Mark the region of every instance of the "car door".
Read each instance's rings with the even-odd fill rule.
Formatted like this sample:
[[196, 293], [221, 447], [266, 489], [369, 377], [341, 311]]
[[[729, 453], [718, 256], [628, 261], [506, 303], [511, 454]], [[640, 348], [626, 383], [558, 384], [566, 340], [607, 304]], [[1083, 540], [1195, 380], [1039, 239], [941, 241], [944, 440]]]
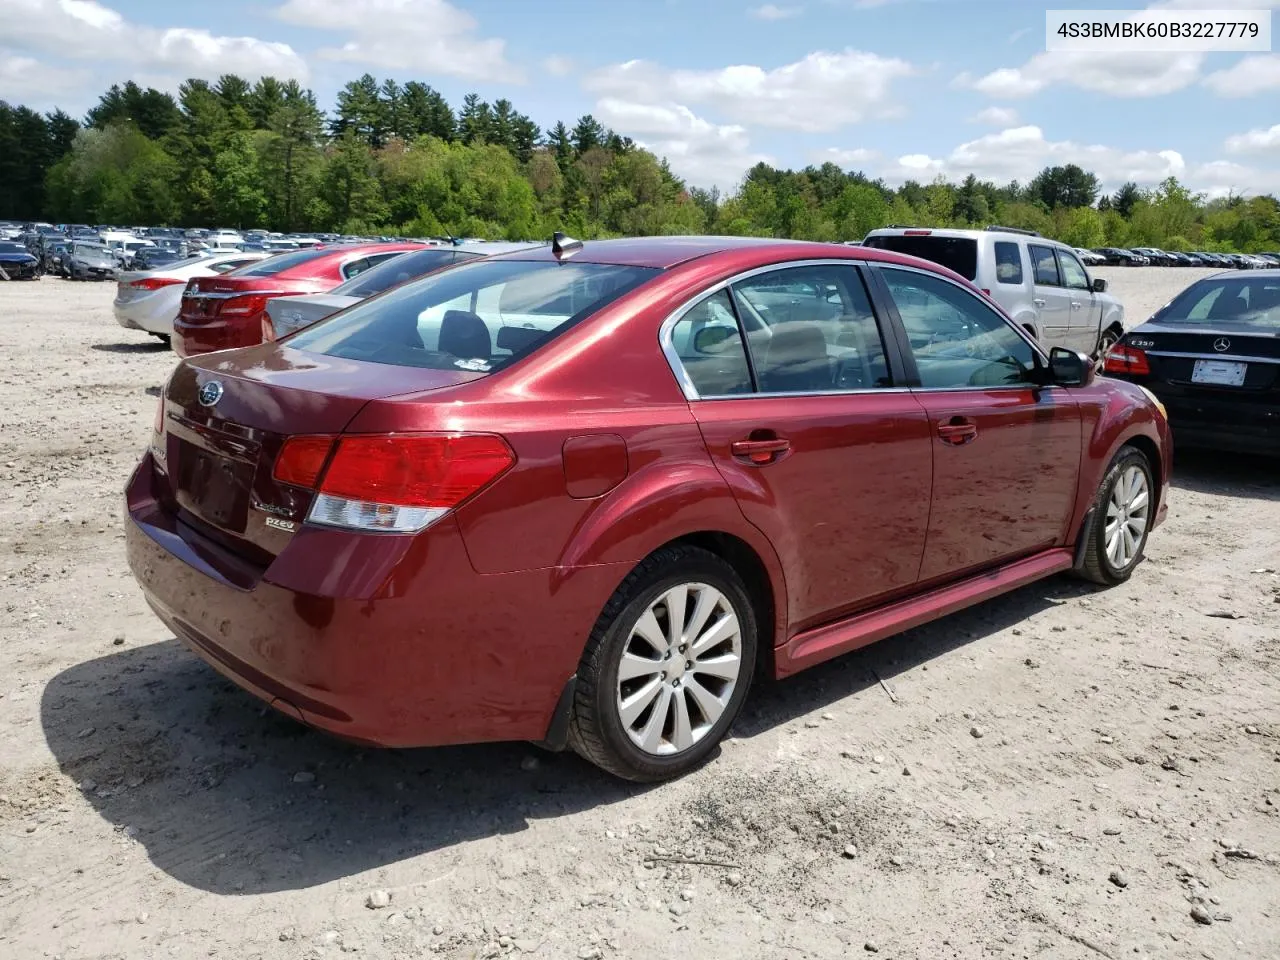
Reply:
[[667, 329], [665, 348], [678, 370], [711, 457], [732, 490], [743, 513], [774, 545], [786, 574], [789, 622], [796, 631], [834, 619], [915, 584], [925, 541], [931, 478], [931, 431], [923, 409], [901, 382], [903, 372], [896, 345], [887, 351], [858, 266], [847, 262], [817, 262], [756, 272], [691, 304]]
[[1034, 303], [1038, 310], [1041, 342], [1047, 346], [1070, 346], [1070, 294], [1063, 288], [1054, 248], [1044, 245], [1028, 243], [1028, 252], [1031, 262], [1034, 287]]
[[[951, 579], [1065, 542], [1075, 502], [1082, 445], [1080, 409], [1067, 389], [1034, 383], [1037, 360], [1046, 363], [1022, 332], [970, 290], [939, 275], [909, 268], [881, 266], [875, 270], [887, 313], [900, 323], [907, 346], [903, 358], [916, 397], [927, 412], [932, 436], [933, 485], [926, 541], [920, 576], [922, 582]], [[933, 331], [932, 340], [919, 336], [921, 331]]]
[[1075, 350], [1092, 355], [1098, 347], [1102, 307], [1092, 290], [1092, 283], [1087, 271], [1073, 252], [1057, 247], [1058, 267], [1063, 286], [1069, 297], [1069, 340], [1065, 345]]

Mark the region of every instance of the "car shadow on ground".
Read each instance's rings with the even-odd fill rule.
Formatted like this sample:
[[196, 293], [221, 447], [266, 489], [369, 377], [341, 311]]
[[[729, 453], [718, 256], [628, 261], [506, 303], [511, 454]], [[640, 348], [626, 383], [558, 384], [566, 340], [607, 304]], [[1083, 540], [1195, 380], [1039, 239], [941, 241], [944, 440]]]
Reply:
[[[154, 864], [184, 884], [219, 894], [258, 893], [305, 888], [475, 839], [519, 832], [538, 819], [555, 818], [621, 801], [654, 788], [617, 781], [569, 753], [549, 755], [523, 743], [398, 751], [361, 748], [306, 728], [268, 708], [212, 671], [174, 640], [120, 651], [70, 668], [53, 679], [42, 694], [41, 717], [45, 736], [60, 768], [106, 821], [144, 846]], [[780, 683], [765, 683], [756, 689], [733, 733], [747, 739], [877, 684], [876, 673], [889, 684], [900, 673], [1091, 589], [1067, 578], [1054, 578], [883, 642]]]
[[1225, 452], [1197, 450], [1176, 450], [1177, 439], [1175, 435], [1175, 457], [1172, 482], [1173, 489], [1238, 498], [1280, 500], [1280, 459]]
[[146, 341], [123, 343], [106, 343], [92, 344], [91, 349], [103, 352], [131, 354], [156, 354], [165, 352], [170, 349], [169, 344], [155, 339]]

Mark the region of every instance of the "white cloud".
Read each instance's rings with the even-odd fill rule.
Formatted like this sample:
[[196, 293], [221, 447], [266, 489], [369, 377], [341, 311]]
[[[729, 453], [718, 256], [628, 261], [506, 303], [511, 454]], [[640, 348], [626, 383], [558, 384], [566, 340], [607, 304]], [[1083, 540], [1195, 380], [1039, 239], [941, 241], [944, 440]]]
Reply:
[[1203, 55], [1196, 53], [1159, 53], [1052, 51], [1038, 53], [1020, 67], [999, 68], [975, 80], [962, 73], [955, 79], [956, 85], [969, 86], [997, 99], [1017, 99], [1031, 96], [1054, 84], [1065, 84], [1118, 97], [1147, 97], [1168, 94], [1188, 86], [1198, 78]]
[[287, 44], [254, 38], [217, 35], [203, 29], [175, 27], [161, 29], [127, 21], [118, 11], [92, 0], [0, 0], [0, 22], [4, 22], [4, 43], [10, 47], [54, 55], [69, 59], [127, 63], [132, 70], [175, 70], [186, 76], [213, 78], [223, 73], [236, 73], [251, 79], [266, 74], [306, 81], [309, 69], [301, 57]]
[[77, 94], [91, 82], [87, 71], [79, 69], [62, 69], [43, 64], [31, 57], [6, 54], [0, 50], [0, 99], [6, 100], [15, 106], [21, 104], [40, 111], [53, 109], [63, 97]]
[[778, 6], [772, 3], [768, 3], [751, 9], [747, 12], [752, 18], [767, 21], [775, 21], [793, 18], [800, 15], [803, 11], [803, 7], [797, 6]]
[[279, 19], [306, 27], [341, 33], [345, 38], [341, 46], [320, 48], [318, 56], [332, 61], [371, 64], [385, 71], [426, 71], [472, 80], [523, 82], [523, 74], [506, 60], [504, 39], [476, 37], [477, 20], [444, 0], [288, 0], [274, 11]]
[[1203, 83], [1221, 97], [1244, 97], [1271, 90], [1280, 90], [1280, 56], [1273, 54], [1263, 54], [1242, 58], [1230, 68], [1212, 73], [1205, 77]]
[[595, 94], [640, 103], [674, 102], [706, 104], [717, 109], [736, 122], [764, 127], [811, 132], [830, 131], [865, 119], [897, 116], [902, 110], [890, 99], [893, 80], [915, 74], [918, 70], [904, 60], [848, 49], [838, 53], [814, 52], [796, 62], [769, 70], [753, 65], [734, 65], [712, 70], [670, 69], [649, 61], [635, 60], [598, 70], [587, 78], [585, 86]]
[[864, 169], [869, 165], [878, 162], [881, 158], [881, 154], [875, 150], [863, 148], [846, 149], [836, 148], [828, 148], [811, 155], [812, 162], [819, 165], [828, 162], [832, 162], [843, 168], [850, 169]]
[[1280, 156], [1280, 123], [1267, 129], [1254, 129], [1242, 134], [1229, 137], [1225, 143], [1225, 148], [1228, 153], [1259, 153], [1275, 151], [1274, 156]]
[[718, 125], [698, 116], [686, 107], [675, 103], [642, 103], [606, 97], [597, 102], [594, 114], [598, 120], [622, 134], [632, 137], [643, 147], [668, 160], [673, 170], [693, 185], [705, 187], [717, 186], [725, 191], [734, 188], [748, 168], [759, 162], [777, 163], [773, 156], [752, 152], [747, 131], [741, 125]]
[[574, 64], [572, 60], [566, 57], [558, 55], [552, 55], [547, 57], [543, 60], [542, 64], [547, 73], [553, 76], [560, 77], [566, 76], [572, 73], [574, 68]]
[[981, 110], [969, 119], [973, 122], [1006, 128], [1016, 125], [1018, 121], [1018, 115], [1016, 109], [996, 106], [990, 106]]
[[[1047, 140], [1041, 128], [1029, 125], [1003, 130], [960, 144], [944, 156], [936, 157], [920, 153], [901, 156], [876, 171], [892, 184], [908, 179], [927, 182], [940, 174], [956, 182], [971, 173], [982, 179], [1002, 183], [1015, 179], [1025, 183], [1045, 167], [1073, 163], [1097, 175], [1104, 190], [1111, 191], [1129, 180], [1150, 187], [1173, 175], [1192, 189], [1214, 195], [1280, 191], [1280, 169], [1254, 168], [1224, 161], [1190, 164], [1175, 150], [1124, 150], [1103, 145]], [[1280, 139], [1280, 126], [1265, 134]], [[1265, 135], [1261, 130], [1246, 135]]]

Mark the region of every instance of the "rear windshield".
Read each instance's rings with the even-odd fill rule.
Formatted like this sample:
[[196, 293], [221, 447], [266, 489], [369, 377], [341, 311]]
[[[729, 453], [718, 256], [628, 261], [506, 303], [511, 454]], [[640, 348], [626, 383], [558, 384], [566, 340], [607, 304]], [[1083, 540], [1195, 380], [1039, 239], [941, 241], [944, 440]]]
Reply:
[[1264, 278], [1237, 278], [1209, 279], [1191, 286], [1165, 308], [1156, 319], [1162, 323], [1222, 323], [1243, 324], [1280, 329], [1280, 277]]
[[975, 280], [977, 269], [977, 243], [975, 239], [935, 236], [878, 235], [866, 238], [863, 245], [872, 248], [885, 249], [931, 261], [943, 265], [969, 280]]
[[[329, 292], [335, 295], [343, 295], [364, 298], [370, 297], [436, 269], [456, 262], [460, 257], [454, 250], [434, 248], [400, 254], [360, 274]], [[470, 258], [463, 255], [461, 259]]]
[[292, 268], [326, 255], [331, 251], [324, 249], [311, 249], [281, 254], [264, 259], [238, 271], [235, 276], [256, 277], [273, 276]]
[[654, 268], [616, 265], [485, 259], [431, 275], [354, 306], [296, 334], [287, 341], [290, 347], [334, 357], [414, 367], [492, 372], [525, 355], [658, 273]]

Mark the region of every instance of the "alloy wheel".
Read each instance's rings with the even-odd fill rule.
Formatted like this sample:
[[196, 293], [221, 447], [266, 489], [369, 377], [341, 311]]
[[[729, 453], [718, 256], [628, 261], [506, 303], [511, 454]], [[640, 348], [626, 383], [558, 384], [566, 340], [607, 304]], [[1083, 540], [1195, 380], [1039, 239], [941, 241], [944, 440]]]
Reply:
[[1106, 355], [1110, 349], [1118, 343], [1119, 337], [1112, 331], [1107, 331], [1102, 334], [1099, 340], [1097, 351], [1095, 358], [1095, 371], [1100, 375], [1104, 372]]
[[669, 756], [686, 751], [704, 738], [714, 727], [730, 703], [743, 671], [741, 626], [730, 600], [719, 590], [705, 583], [691, 582], [670, 587], [651, 602], [636, 621], [624, 646], [618, 669], [615, 705], [623, 729], [634, 745], [651, 756]]
[[1149, 481], [1144, 470], [1136, 464], [1129, 464], [1117, 478], [1107, 503], [1105, 527], [1105, 544], [1107, 559], [1115, 570], [1124, 570], [1134, 562], [1142, 545], [1149, 519], [1150, 503]]

